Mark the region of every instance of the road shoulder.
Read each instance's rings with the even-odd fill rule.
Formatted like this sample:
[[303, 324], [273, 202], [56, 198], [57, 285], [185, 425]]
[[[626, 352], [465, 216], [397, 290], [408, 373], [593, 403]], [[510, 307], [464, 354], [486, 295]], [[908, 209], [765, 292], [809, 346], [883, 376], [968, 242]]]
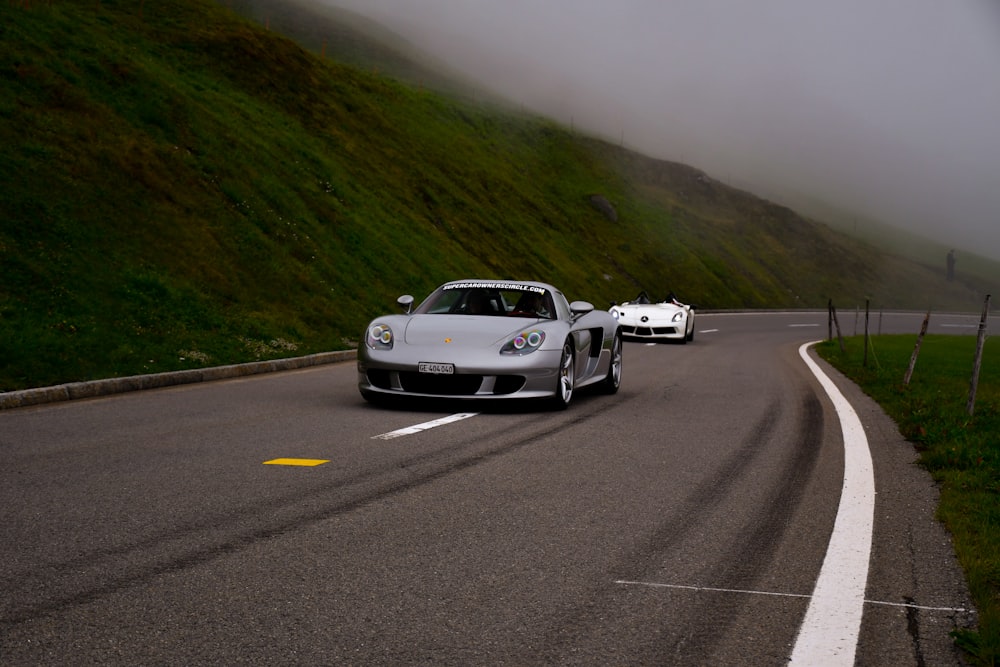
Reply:
[[811, 352], [812, 358], [817, 361], [855, 409], [868, 438], [875, 474], [876, 497], [873, 541], [864, 613], [856, 658], [858, 664], [964, 665], [963, 656], [949, 634], [953, 629], [974, 627], [976, 618], [965, 576], [956, 558], [950, 534], [936, 516], [939, 499], [939, 490], [930, 473], [918, 464], [918, 454], [913, 444], [903, 438], [895, 422], [855, 384]]

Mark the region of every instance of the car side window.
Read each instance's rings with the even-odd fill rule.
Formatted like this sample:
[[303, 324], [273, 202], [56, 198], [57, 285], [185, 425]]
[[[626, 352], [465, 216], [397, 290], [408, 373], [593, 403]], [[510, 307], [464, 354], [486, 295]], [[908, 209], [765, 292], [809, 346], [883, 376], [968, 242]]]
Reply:
[[552, 292], [551, 294], [552, 300], [555, 306], [555, 317], [562, 320], [566, 320], [571, 319], [571, 313], [569, 303], [561, 292]]

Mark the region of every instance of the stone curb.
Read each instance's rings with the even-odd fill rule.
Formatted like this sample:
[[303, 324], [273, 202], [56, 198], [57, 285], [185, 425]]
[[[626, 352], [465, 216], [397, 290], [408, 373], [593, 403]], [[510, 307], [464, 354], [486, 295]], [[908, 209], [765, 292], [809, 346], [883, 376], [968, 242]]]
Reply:
[[0, 393], [0, 410], [128, 392], [184, 384], [217, 380], [280, 371], [290, 370], [356, 359], [356, 349], [315, 354], [300, 357], [179, 371], [73, 383]]

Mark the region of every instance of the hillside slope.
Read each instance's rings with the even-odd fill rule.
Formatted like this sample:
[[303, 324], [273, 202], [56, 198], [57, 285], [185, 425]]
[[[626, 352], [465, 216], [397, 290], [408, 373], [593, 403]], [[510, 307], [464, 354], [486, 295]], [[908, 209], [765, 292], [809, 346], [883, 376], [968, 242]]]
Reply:
[[[718, 183], [689, 167], [647, 160], [540, 119], [475, 106], [319, 55], [212, 0], [166, 0], [156, 3], [103, 0], [98, 3], [5, 3], [0, 8], [0, 245], [0, 390], [341, 349], [356, 341], [366, 321], [407, 291], [420, 298], [438, 283], [459, 276], [542, 278], [602, 307], [644, 288], [658, 294], [670, 289], [705, 308], [825, 306], [828, 299], [851, 307], [869, 296], [881, 307], [978, 308], [981, 284], [944, 283], [936, 271], [887, 257], [784, 209]], [[614, 216], [592, 204], [596, 194], [613, 204]]]

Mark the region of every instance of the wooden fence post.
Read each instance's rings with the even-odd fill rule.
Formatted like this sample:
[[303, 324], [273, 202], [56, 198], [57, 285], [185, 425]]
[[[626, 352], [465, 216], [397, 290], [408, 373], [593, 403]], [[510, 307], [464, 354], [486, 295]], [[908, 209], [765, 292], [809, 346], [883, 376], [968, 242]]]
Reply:
[[967, 412], [971, 417], [973, 414], [980, 370], [989, 310], [990, 295], [988, 294], [985, 299], [984, 306], [978, 331], [977, 344], [974, 362], [973, 374], [971, 379], [969, 395], [967, 405]]
[[929, 309], [922, 323], [920, 331], [906, 372], [904, 376], [903, 384], [908, 385], [912, 376], [912, 375], [922, 342], [927, 330], [931, 311]]
[[846, 350], [840, 328], [838, 319], [836, 314], [836, 310], [831, 299], [829, 304], [830, 312], [830, 316], [836, 329], [840, 347], [842, 353], [846, 352]]
[[833, 338], [833, 308], [832, 299], [828, 299], [828, 336], [827, 340], [832, 342]]
[[867, 368], [868, 364], [869, 334], [869, 322], [870, 300], [866, 298], [866, 305], [864, 323], [864, 339], [863, 367]]

